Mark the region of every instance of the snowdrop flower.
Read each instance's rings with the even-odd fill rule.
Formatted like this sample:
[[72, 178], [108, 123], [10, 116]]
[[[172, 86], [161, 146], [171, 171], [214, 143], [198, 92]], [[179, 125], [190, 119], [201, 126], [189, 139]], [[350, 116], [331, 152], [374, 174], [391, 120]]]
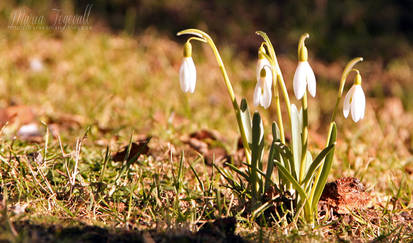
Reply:
[[272, 78], [270, 66], [265, 65], [261, 70], [260, 73], [260, 77], [256, 85], [254, 92], [254, 106], [258, 106], [260, 105], [264, 107], [266, 109], [270, 106], [272, 95], [271, 89], [272, 85]]
[[308, 90], [311, 96], [315, 97], [316, 93], [316, 79], [313, 71], [307, 60], [308, 60], [308, 51], [304, 44], [304, 40], [308, 37], [308, 34], [304, 35], [304, 39], [301, 39], [299, 46], [299, 62], [296, 70], [294, 75], [293, 82], [294, 94], [299, 101], [304, 95], [307, 86], [308, 86]]
[[348, 92], [346, 96], [344, 101], [343, 112], [344, 117], [347, 118], [351, 109], [351, 115], [354, 122], [358, 122], [360, 120], [364, 118], [365, 110], [365, 104], [366, 104], [364, 91], [363, 90], [361, 86], [361, 76], [358, 70], [354, 70], [357, 72], [355, 80], [353, 85]]
[[183, 92], [188, 92], [193, 93], [195, 89], [196, 83], [196, 70], [192, 57], [192, 46], [189, 41], [185, 43], [184, 52], [184, 59], [181, 65], [179, 74], [180, 76], [180, 86]]
[[[265, 54], [265, 48], [261, 46], [258, 52], [258, 60], [256, 70], [257, 82], [259, 82], [261, 75], [261, 71], [265, 65], [270, 67], [271, 65], [267, 58], [266, 58], [264, 54]], [[271, 76], [272, 79], [272, 73], [270, 72], [271, 73], [267, 73], [267, 75]]]

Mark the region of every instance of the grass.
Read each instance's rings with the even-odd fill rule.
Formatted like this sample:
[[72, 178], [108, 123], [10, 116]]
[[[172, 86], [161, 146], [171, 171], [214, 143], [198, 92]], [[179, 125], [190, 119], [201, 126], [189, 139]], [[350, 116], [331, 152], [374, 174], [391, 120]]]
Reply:
[[[238, 223], [235, 232], [245, 239], [255, 241], [345, 241], [362, 240], [407, 241], [412, 240], [413, 175], [407, 171], [413, 162], [413, 136], [411, 132], [413, 117], [407, 101], [409, 73], [405, 70], [406, 60], [395, 62], [387, 68], [377, 69], [377, 62], [368, 61], [361, 66], [368, 99], [366, 118], [357, 125], [338, 117], [339, 134], [336, 155], [329, 181], [345, 176], [353, 176], [360, 179], [374, 193], [372, 210], [362, 210], [324, 224], [314, 230], [292, 224], [260, 226], [243, 212], [243, 207], [224, 185], [224, 181], [215, 170], [204, 162], [202, 157], [182, 142], [182, 137], [201, 129], [218, 130], [221, 144], [232, 154], [235, 150], [238, 137], [233, 112], [222, 80], [209, 48], [194, 45], [194, 59], [199, 73], [195, 95], [185, 95], [179, 90], [178, 73], [182, 52], [181, 45], [150, 30], [135, 37], [92, 31], [52, 33], [36, 31], [12, 31], [2, 30], [0, 42], [0, 103], [3, 108], [15, 104], [32, 107], [39, 121], [43, 122], [44, 135], [37, 144], [14, 136], [12, 123], [2, 130], [0, 148], [1, 191], [3, 200], [0, 238], [13, 241], [26, 241], [38, 233], [40, 241], [46, 238], [88, 240], [86, 232], [100, 234], [114, 240], [124, 236], [142, 240], [148, 231], [154, 239], [185, 237], [196, 239], [204, 237], [198, 230], [211, 221], [223, 217], [235, 217]], [[310, 148], [321, 149], [326, 135], [326, 127], [344, 62], [328, 64], [313, 60], [310, 56], [318, 81], [317, 100], [309, 99]], [[232, 52], [231, 47], [223, 47], [223, 58], [237, 94], [251, 100], [255, 81], [255, 59]], [[129, 144], [147, 136], [152, 136], [149, 153], [115, 162], [110, 156]], [[291, 92], [295, 61], [281, 55], [280, 64]], [[37, 73], [29, 67], [32, 58], [41, 59], [45, 68]], [[267, 128], [275, 118], [275, 111], [261, 110]], [[380, 83], [377, 79], [378, 73], [387, 78]], [[384, 87], [402, 87], [393, 91]]]

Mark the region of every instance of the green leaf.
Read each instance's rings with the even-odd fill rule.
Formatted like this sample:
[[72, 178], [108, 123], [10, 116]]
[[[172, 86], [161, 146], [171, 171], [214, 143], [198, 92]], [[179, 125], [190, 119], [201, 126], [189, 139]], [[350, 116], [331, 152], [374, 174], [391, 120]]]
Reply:
[[[284, 160], [281, 156], [278, 148], [277, 150], [274, 144], [276, 142], [281, 142], [281, 137], [279, 128], [276, 122], [273, 122], [272, 127], [273, 142], [271, 145], [271, 147], [268, 160], [267, 174], [268, 176], [268, 168], [270, 168], [272, 173], [273, 168], [273, 163], [270, 164], [270, 161], [274, 160], [274, 159], [281, 162], [286, 168], [289, 168], [288, 160]], [[289, 184], [287, 180], [279, 173], [278, 175], [280, 184], [279, 185], [280, 187], [287, 186], [287, 188]], [[267, 188], [269, 187], [265, 186], [265, 190], [269, 189]], [[273, 154], [270, 154], [272, 150]], [[272, 158], [272, 160], [269, 159]]]
[[[317, 205], [325, 186], [329, 172], [330, 172], [334, 155], [334, 145], [330, 152], [329, 152], [325, 158], [320, 177], [318, 183], [317, 183], [314, 195], [312, 199], [312, 208], [313, 210], [317, 210]], [[335, 144], [336, 140], [337, 130], [335, 122], [331, 122], [330, 125], [329, 137], [328, 142], [328, 146]]]
[[[187, 162], [190, 168], [194, 174], [197, 180], [200, 185], [201, 189], [205, 196], [205, 189], [204, 185], [202, 181], [198, 175], [196, 171], [193, 167], [191, 163]], [[194, 164], [198, 162], [198, 161], [203, 158], [201, 157], [197, 159], [194, 163]]]
[[[302, 184], [307, 184], [311, 179], [314, 175], [314, 172], [318, 169], [326, 155], [335, 147], [335, 143], [333, 143], [322, 150], [317, 156], [311, 164], [307, 172], [306, 176], [303, 181]], [[307, 155], [308, 157], [308, 154]]]
[[[266, 174], [260, 169], [258, 168], [255, 170], [259, 173], [258, 174], [265, 177]], [[250, 167], [252, 166], [247, 163], [245, 163], [243, 162], [244, 165], [250, 168], [252, 168]], [[227, 164], [229, 163], [224, 163]]]
[[237, 167], [230, 163], [226, 163], [224, 164], [230, 167], [230, 169], [231, 169], [237, 173], [238, 174], [245, 178], [247, 180], [249, 180], [249, 176], [244, 172], [238, 169]]
[[306, 174], [308, 170], [313, 161], [313, 159], [310, 151], [308, 149], [306, 153], [306, 159], [305, 170]]
[[[280, 156], [280, 159], [283, 160], [284, 164], [285, 164], [284, 167], [289, 168], [285, 166], [288, 165], [290, 166], [290, 170], [289, 170], [292, 175], [294, 174], [294, 170], [293, 172], [291, 172], [293, 169], [293, 162], [294, 160], [293, 155], [289, 147], [284, 144], [279, 140], [273, 143], [277, 152]], [[278, 161], [280, 161], [279, 159]]]
[[[274, 162], [274, 158], [276, 154], [276, 152], [275, 148], [274, 143], [272, 143], [270, 149], [268, 157], [267, 170], [265, 176], [265, 182], [264, 191], [265, 193], [268, 189], [272, 181], [271, 180], [271, 176], [273, 172]], [[274, 125], [273, 123], [273, 127], [274, 129]]]
[[300, 128], [302, 127], [301, 122], [300, 114], [297, 109], [297, 108], [293, 103], [291, 106], [291, 119], [292, 145], [292, 149], [294, 160], [292, 174], [294, 178], [298, 178], [297, 176], [299, 173], [300, 166], [302, 145], [301, 140], [301, 130]]
[[276, 164], [279, 171], [284, 177], [288, 179], [291, 184], [292, 184], [294, 188], [306, 202], [307, 200], [307, 195], [303, 189], [295, 179], [280, 162], [276, 161], [275, 164]]
[[273, 122], [272, 125], [272, 129], [273, 141], [278, 140], [280, 140], [281, 139], [280, 132], [279, 128], [276, 122]]
[[251, 144], [252, 142], [252, 125], [250, 113], [249, 111], [247, 102], [245, 98], [241, 99], [240, 108], [241, 113], [240, 113], [242, 125], [245, 133], [246, 139], [247, 137], [248, 144]]
[[231, 186], [231, 189], [239, 192], [241, 187], [241, 185], [233, 178], [232, 174], [225, 170], [226, 169], [221, 170], [214, 162], [213, 165], [217, 170]]
[[249, 182], [251, 187], [250, 187], [252, 191], [252, 195], [254, 199], [258, 199], [257, 196], [258, 188], [257, 190], [258, 178], [259, 178], [257, 170], [259, 165], [258, 163], [261, 161], [263, 146], [263, 127], [261, 118], [258, 112], [255, 112], [253, 116], [252, 129], [252, 134], [251, 155], [252, 155], [251, 160], [250, 176], [250, 180]]

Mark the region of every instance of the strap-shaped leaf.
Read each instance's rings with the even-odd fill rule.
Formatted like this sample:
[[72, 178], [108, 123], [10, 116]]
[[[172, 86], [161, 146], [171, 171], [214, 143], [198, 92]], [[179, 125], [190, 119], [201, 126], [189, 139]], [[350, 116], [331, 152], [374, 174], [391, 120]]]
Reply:
[[272, 143], [270, 149], [268, 157], [267, 170], [265, 176], [265, 182], [264, 191], [265, 193], [268, 189], [272, 181], [271, 180], [271, 176], [273, 172], [274, 162], [274, 160], [276, 152], [275, 148], [274, 143]]
[[282, 139], [281, 138], [280, 134], [280, 130], [276, 122], [273, 122], [272, 125], [272, 129], [273, 141], [278, 140]]
[[[197, 180], [200, 185], [202, 191], [205, 195], [205, 189], [204, 185], [202, 181], [199, 177], [197, 172], [196, 171], [193, 167], [191, 163], [187, 162], [190, 168], [194, 174]], [[194, 162], [193, 161], [194, 165], [196, 163], [201, 159], [203, 158], [201, 157], [199, 158]]]
[[310, 151], [308, 150], [307, 149], [306, 158], [305, 170], [305, 174], [306, 174], [309, 168], [313, 161], [313, 158]]
[[[268, 167], [269, 168], [270, 168], [272, 174], [273, 168], [273, 163], [270, 163], [270, 159], [272, 156], [272, 160], [276, 160], [281, 162], [280, 163], [284, 165], [287, 169], [290, 169], [289, 160], [284, 160], [281, 156], [279, 150], [274, 144], [276, 142], [281, 142], [281, 139], [280, 130], [276, 122], [273, 122], [272, 126], [273, 142], [271, 145], [271, 147], [268, 160], [267, 175], [269, 175]], [[279, 172], [278, 177], [279, 175], [279, 181], [280, 185], [278, 186], [282, 187], [284, 186], [288, 187], [289, 183], [287, 179], [282, 176]], [[266, 191], [268, 187], [266, 185], [265, 189]], [[273, 151], [273, 154], [271, 154], [271, 151]]]
[[231, 186], [232, 188], [233, 189], [239, 191], [241, 187], [241, 185], [233, 178], [232, 174], [225, 170], [223, 169], [222, 171], [214, 162], [213, 165], [217, 170]]
[[242, 124], [248, 143], [249, 144], [253, 143], [252, 142], [252, 123], [250, 114], [247, 102], [245, 98], [244, 97], [241, 101], [240, 106], [240, 113]]
[[[325, 186], [329, 172], [330, 172], [334, 155], [334, 150], [335, 152], [334, 145], [333, 147], [330, 151], [325, 158], [324, 162], [320, 176], [318, 183], [317, 183], [314, 195], [312, 199], [312, 208], [313, 210], [317, 210], [317, 205]], [[337, 130], [335, 122], [331, 122], [330, 127], [328, 143], [328, 146], [335, 144], [336, 140]]]
[[259, 161], [261, 160], [263, 147], [263, 134], [264, 132], [261, 118], [258, 112], [255, 112], [253, 116], [252, 125], [252, 131], [251, 158], [251, 162], [249, 182], [251, 187], [252, 193], [252, 195], [254, 199], [258, 199], [257, 196], [257, 192], [258, 174], [257, 169], [259, 169], [258, 166]]
[[292, 144], [292, 150], [294, 158], [294, 162], [293, 164], [294, 170], [292, 170], [294, 178], [298, 178], [297, 176], [299, 173], [300, 166], [302, 145], [301, 140], [301, 128], [300, 130], [301, 126], [302, 128], [300, 114], [297, 109], [297, 107], [293, 104], [292, 103], [291, 110], [291, 122]]
[[249, 176], [244, 172], [238, 169], [237, 167], [230, 163], [226, 163], [224, 164], [230, 167], [230, 168], [238, 174], [245, 178], [247, 181], [249, 178]]
[[335, 147], [335, 143], [333, 143], [322, 150], [317, 156], [311, 164], [311, 165], [308, 170], [305, 178], [301, 184], [307, 184], [311, 179], [314, 175], [314, 172], [318, 169], [321, 164], [321, 163], [328, 153]]
[[[280, 156], [281, 154], [280, 158], [284, 163], [284, 167], [288, 168], [287, 165], [289, 166], [289, 171], [294, 177], [295, 172], [293, 171], [294, 169], [294, 164], [293, 166], [294, 160], [293, 155], [289, 147], [284, 144], [279, 140], [277, 140], [274, 144], [275, 147]], [[279, 159], [278, 161], [280, 161]]]
[[[260, 175], [265, 177], [265, 174], [261, 169], [257, 168], [256, 170], [258, 173]], [[250, 166], [248, 163], [245, 163], [243, 162], [244, 165], [250, 168], [251, 168], [251, 164]], [[225, 164], [227, 164], [226, 162]]]
[[280, 173], [282, 173], [284, 177], [286, 177], [290, 182], [293, 186], [295, 190], [299, 193], [303, 200], [308, 201], [307, 199], [307, 195], [303, 189], [298, 183], [295, 179], [287, 170], [282, 164], [277, 161], [275, 163]]

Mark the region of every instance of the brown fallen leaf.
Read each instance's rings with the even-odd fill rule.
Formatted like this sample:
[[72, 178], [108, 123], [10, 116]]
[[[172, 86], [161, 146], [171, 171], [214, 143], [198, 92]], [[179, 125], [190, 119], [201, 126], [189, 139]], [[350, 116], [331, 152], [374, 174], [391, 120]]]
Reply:
[[353, 177], [344, 177], [346, 178], [341, 178], [333, 182], [327, 183], [320, 199], [319, 205], [320, 211], [329, 211], [332, 209], [334, 213], [339, 214], [348, 214], [354, 210], [367, 208], [371, 199], [370, 192], [367, 192], [364, 185], [357, 179]]
[[204, 156], [206, 165], [212, 165], [212, 163], [221, 163], [232, 160], [230, 156], [224, 148], [218, 145], [217, 146], [218, 138], [220, 137], [218, 133], [214, 131], [209, 131], [204, 129], [190, 134], [188, 138], [183, 138], [182, 141], [187, 144], [192, 148]]
[[[148, 155], [149, 151], [149, 149], [148, 144], [151, 139], [151, 137], [145, 137], [147, 138], [140, 139], [136, 142], [131, 143], [131, 147], [129, 155], [126, 159], [128, 161], [133, 158], [137, 155]], [[112, 156], [112, 160], [117, 162], [124, 161], [125, 157], [126, 156], [127, 156], [128, 149], [128, 145], [125, 145], [122, 150], [113, 154]]]
[[203, 129], [202, 130], [194, 132], [190, 134], [190, 138], [192, 138], [200, 140], [204, 140], [209, 139], [214, 140], [218, 140], [219, 135], [218, 134], [218, 133], [214, 131], [210, 131]]
[[85, 118], [79, 115], [61, 113], [59, 114], [53, 114], [53, 116], [49, 116], [48, 119], [48, 123], [56, 126], [56, 128], [67, 130], [68, 129], [77, 129], [81, 127], [85, 122]]
[[1, 109], [0, 110], [0, 126], [4, 126], [7, 122], [11, 123], [18, 122], [20, 126], [21, 125], [27, 124], [35, 122], [36, 118], [32, 108], [31, 108], [27, 106], [20, 105], [16, 106], [12, 106]]
[[0, 128], [7, 124], [14, 128], [11, 129], [16, 129], [16, 134], [19, 139], [31, 142], [39, 143], [43, 141], [43, 136], [44, 132], [36, 119], [36, 115], [33, 111], [31, 107], [22, 105], [16, 105], [0, 109]]
[[413, 162], [411, 162], [407, 163], [404, 167], [404, 170], [407, 174], [412, 175], [413, 175]]

